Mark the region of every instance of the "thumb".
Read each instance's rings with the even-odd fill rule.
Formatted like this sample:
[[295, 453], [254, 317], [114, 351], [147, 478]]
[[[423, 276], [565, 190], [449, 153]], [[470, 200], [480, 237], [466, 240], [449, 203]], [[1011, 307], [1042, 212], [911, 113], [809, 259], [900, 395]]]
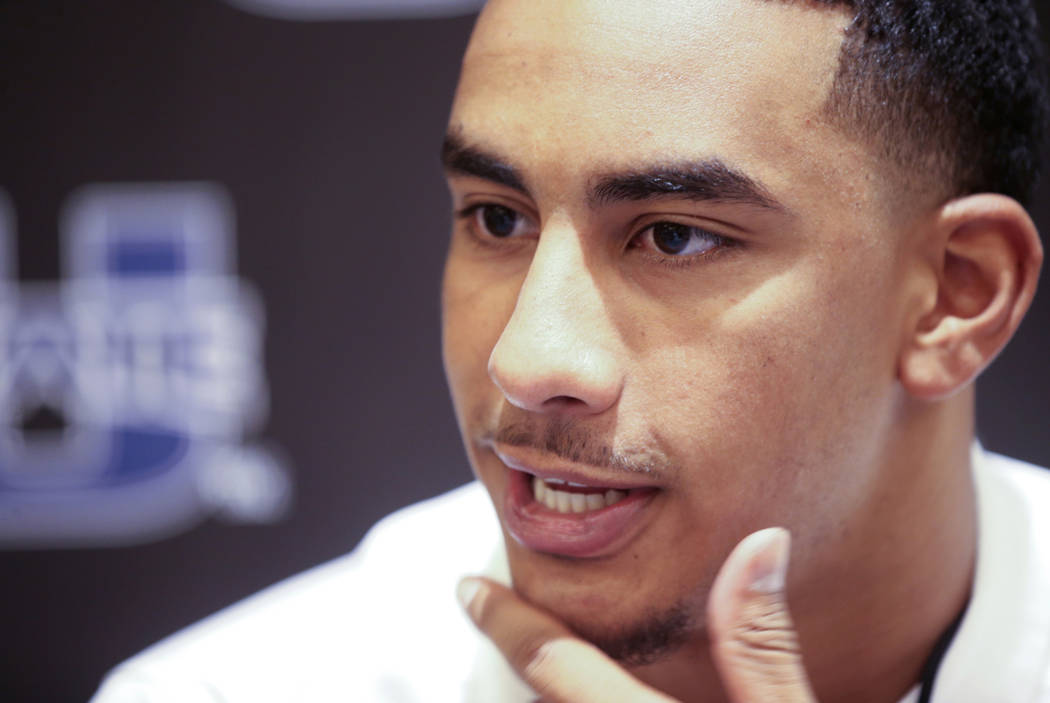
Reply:
[[770, 528], [751, 534], [739, 543], [724, 563], [714, 583], [708, 603], [708, 618], [714, 658], [724, 685], [734, 703], [763, 703], [770, 701], [793, 703], [816, 703], [804, 669], [796, 631], [787, 607], [785, 581], [791, 537], [784, 528]]

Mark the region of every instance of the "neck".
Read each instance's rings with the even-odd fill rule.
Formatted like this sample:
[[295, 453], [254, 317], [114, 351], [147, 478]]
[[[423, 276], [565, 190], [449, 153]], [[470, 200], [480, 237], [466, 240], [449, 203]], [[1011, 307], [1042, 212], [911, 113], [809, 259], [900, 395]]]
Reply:
[[[897, 436], [891, 438], [873, 489], [854, 520], [834, 533], [796, 540], [789, 569], [788, 600], [798, 629], [806, 670], [821, 703], [897, 703], [921, 678], [923, 666], [942, 633], [951, 625], [970, 597], [976, 547], [976, 504], [970, 468], [970, 450], [973, 433], [973, 390], [969, 390], [942, 403], [907, 407]], [[641, 679], [683, 701], [713, 703], [726, 700], [710, 655], [706, 631], [702, 627], [693, 640], [666, 660], [635, 671]]]

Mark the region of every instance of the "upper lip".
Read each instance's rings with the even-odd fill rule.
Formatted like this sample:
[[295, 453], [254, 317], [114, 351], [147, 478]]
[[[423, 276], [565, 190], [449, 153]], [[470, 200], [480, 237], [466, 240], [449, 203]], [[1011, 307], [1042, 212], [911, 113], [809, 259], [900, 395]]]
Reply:
[[555, 479], [589, 486], [625, 490], [656, 487], [656, 482], [651, 477], [625, 473], [613, 473], [614, 470], [578, 463], [563, 459], [544, 451], [532, 448], [493, 442], [491, 446], [494, 452], [505, 465], [514, 470], [534, 475], [542, 479]]

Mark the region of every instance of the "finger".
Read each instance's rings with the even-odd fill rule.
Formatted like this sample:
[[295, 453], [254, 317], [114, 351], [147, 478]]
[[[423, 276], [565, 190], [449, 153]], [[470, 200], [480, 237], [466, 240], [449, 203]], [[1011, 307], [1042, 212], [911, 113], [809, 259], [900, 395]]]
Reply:
[[816, 703], [804, 669], [796, 631], [787, 607], [785, 582], [791, 536], [784, 528], [770, 528], [752, 534], [740, 542], [724, 563], [714, 583], [708, 604], [708, 616], [714, 657], [724, 685], [734, 703]]
[[469, 614], [481, 631], [489, 637], [517, 673], [547, 703], [667, 703], [671, 700], [638, 681], [593, 645], [579, 638], [564, 625], [544, 611], [527, 603], [512, 590], [485, 579], [467, 578], [460, 582], [457, 594]]

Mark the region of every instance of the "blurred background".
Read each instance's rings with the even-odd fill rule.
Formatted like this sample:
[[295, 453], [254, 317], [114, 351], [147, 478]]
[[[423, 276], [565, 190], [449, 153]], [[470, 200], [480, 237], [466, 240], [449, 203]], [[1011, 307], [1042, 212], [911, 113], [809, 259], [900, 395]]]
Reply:
[[[348, 551], [377, 519], [397, 508], [470, 480], [440, 368], [438, 291], [449, 213], [437, 157], [460, 57], [472, 23], [473, 0], [364, 0], [353, 13], [342, 0], [259, 0], [37, 0], [0, 2], [0, 684], [0, 701], [83, 701], [108, 668], [165, 635], [286, 576]], [[1017, 339], [980, 382], [980, 436], [989, 448], [1049, 465], [1050, 370], [1046, 364], [1050, 297], [1044, 290]], [[1050, 189], [1044, 181], [1032, 210], [1043, 231], [1050, 231]]]

